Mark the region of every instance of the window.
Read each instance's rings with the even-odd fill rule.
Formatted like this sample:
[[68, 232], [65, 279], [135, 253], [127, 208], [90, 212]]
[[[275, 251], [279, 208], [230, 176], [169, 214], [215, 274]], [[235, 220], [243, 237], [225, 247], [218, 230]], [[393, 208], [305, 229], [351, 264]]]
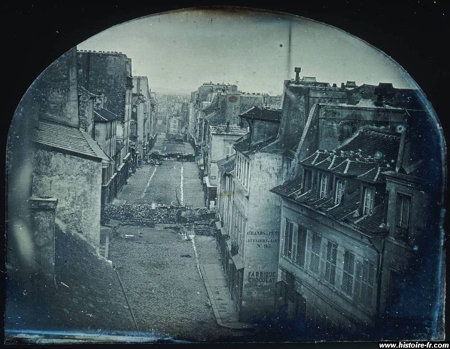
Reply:
[[352, 253], [348, 251], [347, 250], [344, 254], [344, 266], [342, 284], [342, 291], [346, 294], [350, 296], [354, 295], [353, 294], [353, 287], [355, 263], [355, 255]]
[[396, 208], [396, 237], [401, 240], [408, 242], [409, 228], [410, 219], [411, 211], [411, 196], [406, 195], [398, 193], [397, 195]]
[[324, 174], [321, 174], [320, 177], [320, 186], [319, 197], [322, 198], [326, 197], [327, 196], [328, 188], [328, 175]]
[[298, 227], [297, 234], [298, 232], [297, 242], [296, 257], [295, 261], [299, 266], [304, 267], [305, 261], [305, 251], [306, 245], [307, 229], [299, 225]]
[[365, 188], [364, 191], [363, 211], [363, 214], [364, 216], [371, 215], [373, 211], [374, 203], [374, 198], [375, 192], [373, 188]]
[[362, 263], [357, 261], [356, 271], [355, 290], [356, 295], [359, 300], [361, 304], [367, 307], [372, 307], [374, 303], [373, 301], [374, 295], [375, 272], [375, 268], [374, 264], [366, 260]]
[[340, 179], [338, 179], [337, 178], [336, 183], [335, 199], [334, 201], [335, 205], [339, 205], [342, 201], [343, 196], [344, 192], [344, 181]]
[[313, 233], [312, 236], [312, 242], [310, 252], [310, 264], [309, 269], [313, 272], [317, 274], [319, 273], [320, 257], [321, 238], [317, 233]]
[[310, 170], [305, 169], [304, 171], [303, 186], [303, 192], [305, 192], [311, 189], [312, 187], [312, 171]]
[[291, 221], [287, 220], [286, 219], [285, 232], [284, 250], [283, 254], [288, 258], [292, 258], [292, 251], [293, 231], [294, 225]]
[[335, 281], [336, 266], [337, 246], [337, 245], [329, 241], [328, 240], [327, 247], [325, 266], [325, 280], [329, 283], [333, 285], [334, 285]]

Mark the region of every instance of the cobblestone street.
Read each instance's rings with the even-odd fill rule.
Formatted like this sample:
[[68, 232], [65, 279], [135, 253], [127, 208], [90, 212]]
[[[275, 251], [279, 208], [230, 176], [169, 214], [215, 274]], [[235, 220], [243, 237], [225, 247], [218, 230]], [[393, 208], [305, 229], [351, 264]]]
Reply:
[[[240, 333], [218, 325], [215, 318], [200, 270], [200, 263], [218, 263], [219, 254], [215, 246], [215, 238], [211, 236], [192, 236], [192, 227], [179, 224], [156, 224], [155, 228], [133, 225], [126, 225], [122, 222], [111, 240], [109, 257], [120, 275], [123, 285], [135, 317], [139, 330], [145, 332], [154, 332], [157, 336], [196, 341], [219, 341], [240, 338]], [[196, 163], [165, 160], [159, 166], [145, 165], [138, 169], [122, 190], [115, 205], [129, 204], [184, 205], [191, 207], [203, 207], [203, 193]]]
[[[195, 341], [216, 341], [225, 340], [234, 334], [231, 330], [219, 326], [216, 322], [203, 281], [199, 273], [197, 261], [192, 240], [184, 236], [176, 226], [158, 225], [154, 228], [150, 228], [131, 226], [123, 226], [119, 228], [119, 233], [126, 234], [134, 236], [126, 239], [117, 236], [112, 240], [110, 258], [120, 274], [123, 284], [140, 331], [153, 332], [161, 336], [169, 336], [173, 338]], [[198, 248], [198, 254], [201, 262], [206, 262], [217, 257], [214, 237], [196, 236], [194, 240]]]

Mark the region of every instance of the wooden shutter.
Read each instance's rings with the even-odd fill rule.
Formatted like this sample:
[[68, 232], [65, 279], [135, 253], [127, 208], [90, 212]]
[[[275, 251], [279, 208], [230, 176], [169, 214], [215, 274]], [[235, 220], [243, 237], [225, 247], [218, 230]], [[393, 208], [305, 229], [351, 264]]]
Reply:
[[291, 225], [292, 229], [292, 261], [296, 261], [297, 255], [297, 250], [298, 232], [298, 227], [297, 225], [292, 223]]
[[354, 298], [355, 300], [359, 300], [363, 298], [362, 291], [362, 285], [363, 267], [361, 261], [358, 259], [356, 263], [356, 268], [355, 279], [354, 286], [355, 284], [354, 293]]

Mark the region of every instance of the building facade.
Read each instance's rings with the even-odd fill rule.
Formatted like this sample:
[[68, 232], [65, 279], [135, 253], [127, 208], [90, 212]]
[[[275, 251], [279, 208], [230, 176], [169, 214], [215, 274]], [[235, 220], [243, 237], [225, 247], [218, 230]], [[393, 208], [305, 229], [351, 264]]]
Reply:
[[[316, 103], [299, 144], [299, 165], [289, 181], [271, 190], [282, 198], [280, 227], [281, 235], [276, 307], [284, 324], [297, 334], [309, 338], [349, 339], [374, 339], [378, 330], [386, 331], [391, 326], [401, 335], [417, 335], [431, 324], [432, 311], [421, 303], [413, 306], [404, 297], [434, 301], [436, 281], [421, 268], [434, 244], [424, 243], [425, 225], [432, 221], [432, 185], [426, 184], [424, 170], [430, 165], [430, 156], [424, 155], [426, 146], [419, 132], [420, 115], [411, 116], [420, 112], [394, 106], [383, 102], [383, 98], [360, 99], [355, 105]], [[421, 294], [412, 296], [409, 289]]]
[[101, 94], [106, 97], [104, 107], [119, 117], [116, 123], [116, 142], [117, 140], [116, 153], [114, 159], [116, 167], [118, 191], [125, 184], [132, 166], [133, 157], [131, 153], [130, 140], [133, 80], [131, 72], [131, 60], [124, 54], [115, 52], [93, 51], [86, 51], [80, 50], [77, 55], [78, 69], [78, 83], [92, 93], [100, 95]]

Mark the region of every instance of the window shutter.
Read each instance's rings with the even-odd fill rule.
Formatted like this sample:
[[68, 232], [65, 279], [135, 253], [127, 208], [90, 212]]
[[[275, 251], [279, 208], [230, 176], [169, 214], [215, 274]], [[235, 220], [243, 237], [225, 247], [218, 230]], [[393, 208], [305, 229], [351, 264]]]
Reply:
[[327, 254], [327, 248], [328, 240], [324, 239], [322, 239], [321, 244], [320, 263], [320, 275], [325, 276], [325, 262]]
[[354, 298], [355, 300], [359, 300], [362, 299], [361, 289], [362, 269], [362, 264], [358, 258], [356, 265], [355, 282], [355, 287]]
[[292, 235], [293, 233], [292, 242], [292, 261], [296, 261], [297, 257], [297, 251], [298, 233], [298, 225], [296, 224], [292, 224], [292, 228], [293, 230]]

